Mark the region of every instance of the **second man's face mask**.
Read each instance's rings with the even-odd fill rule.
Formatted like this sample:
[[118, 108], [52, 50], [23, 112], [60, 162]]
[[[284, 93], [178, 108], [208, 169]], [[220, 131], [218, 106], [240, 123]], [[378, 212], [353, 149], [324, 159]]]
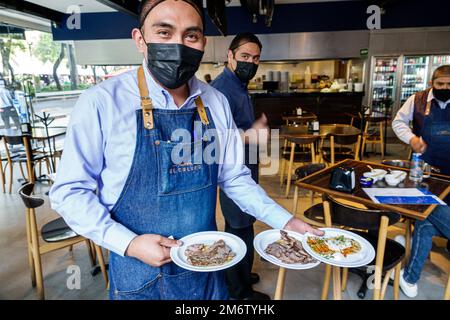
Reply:
[[254, 63], [250, 62], [246, 62], [237, 60], [237, 65], [235, 71], [234, 71], [236, 75], [242, 82], [246, 83], [250, 81], [256, 74], [258, 69], [258, 65]]
[[169, 43], [149, 43], [147, 46], [147, 62], [148, 68], [152, 75], [165, 87], [169, 89], [175, 89], [180, 87], [187, 83], [192, 78], [199, 68], [204, 52], [181, 44]]

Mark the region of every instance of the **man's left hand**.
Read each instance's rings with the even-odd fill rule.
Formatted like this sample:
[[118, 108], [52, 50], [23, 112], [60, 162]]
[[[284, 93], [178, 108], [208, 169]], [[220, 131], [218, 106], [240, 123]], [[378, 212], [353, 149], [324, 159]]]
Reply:
[[296, 218], [292, 218], [292, 219], [288, 221], [288, 222], [283, 229], [290, 231], [298, 232], [302, 234], [304, 234], [307, 232], [314, 235], [320, 236], [324, 235], [324, 232], [313, 227], [307, 223], [301, 220]]

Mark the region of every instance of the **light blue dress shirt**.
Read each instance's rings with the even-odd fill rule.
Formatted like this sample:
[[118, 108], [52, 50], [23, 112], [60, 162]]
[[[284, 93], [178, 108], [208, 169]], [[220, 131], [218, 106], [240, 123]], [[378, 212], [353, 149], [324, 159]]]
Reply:
[[[50, 191], [51, 207], [58, 212], [75, 232], [92, 240], [97, 244], [120, 255], [124, 255], [129, 244], [136, 234], [111, 218], [110, 212], [120, 195], [130, 170], [135, 150], [136, 136], [136, 116], [135, 111], [141, 109], [139, 92], [137, 82], [137, 71], [133, 70], [106, 81], [84, 92], [77, 102], [72, 113], [64, 145], [64, 151], [56, 176], [56, 180]], [[243, 145], [239, 132], [235, 126], [229, 105], [225, 97], [217, 90], [193, 77], [189, 82], [190, 96], [180, 108], [195, 108], [194, 99], [200, 95], [205, 105], [209, 108], [217, 129], [219, 138], [221, 163], [219, 167], [218, 180], [220, 188], [245, 212], [275, 228], [282, 228], [293, 216], [266, 195], [263, 189], [252, 180], [250, 171], [243, 163]], [[166, 109], [178, 109], [169, 93], [156, 83], [144, 66], [149, 91], [155, 108]]]

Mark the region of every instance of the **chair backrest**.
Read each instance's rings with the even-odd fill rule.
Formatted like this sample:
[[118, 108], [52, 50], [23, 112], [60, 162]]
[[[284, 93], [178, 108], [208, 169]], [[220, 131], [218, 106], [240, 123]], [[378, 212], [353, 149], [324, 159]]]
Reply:
[[360, 134], [332, 134], [333, 137], [336, 144], [345, 145], [352, 145], [356, 143]]
[[320, 136], [303, 136], [293, 137], [287, 136], [286, 138], [289, 142], [294, 143], [300, 145], [307, 145], [313, 143], [314, 143], [320, 139]]
[[322, 200], [330, 202], [331, 214], [331, 223], [356, 229], [365, 230], [379, 230], [382, 215], [388, 217], [390, 225], [397, 223], [400, 219], [400, 215], [396, 213], [375, 209], [366, 209], [354, 207], [350, 205], [342, 203], [331, 197], [326, 195], [324, 195]]
[[34, 185], [33, 183], [28, 183], [24, 185], [19, 189], [19, 194], [24, 204], [27, 208], [32, 209], [42, 206], [44, 203], [44, 199], [32, 196]]
[[6, 143], [10, 145], [23, 145], [23, 136], [6, 136], [5, 134], [4, 138]]
[[299, 179], [305, 178], [306, 177], [325, 168], [327, 166], [323, 163], [319, 163], [317, 164], [309, 164], [298, 167], [295, 171], [295, 173]]

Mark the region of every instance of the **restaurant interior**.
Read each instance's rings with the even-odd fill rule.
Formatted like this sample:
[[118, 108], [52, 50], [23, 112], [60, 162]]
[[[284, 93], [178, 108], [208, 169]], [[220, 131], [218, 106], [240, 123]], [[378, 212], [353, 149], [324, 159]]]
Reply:
[[[257, 73], [247, 86], [256, 119], [264, 114], [272, 131], [271, 144], [275, 131], [277, 148], [260, 160], [259, 184], [273, 200], [296, 217], [318, 228], [335, 228], [354, 232], [369, 241], [374, 255], [362, 266], [356, 267], [323, 263], [307, 269], [284, 267], [255, 252], [253, 270], [261, 279], [252, 287], [276, 300], [410, 300], [399, 287], [400, 272], [410, 260], [415, 221], [424, 221], [437, 204], [383, 204], [367, 191], [366, 179], [378, 184], [377, 190], [389, 187], [413, 190], [427, 189], [427, 194], [442, 202], [450, 192], [450, 177], [440, 173], [438, 168], [428, 166], [428, 177], [415, 181], [410, 172], [415, 162], [413, 149], [397, 137], [391, 125], [398, 111], [409, 97], [430, 87], [433, 73], [440, 66], [450, 64], [450, 3], [442, 1], [429, 0], [426, 7], [435, 9], [423, 12], [423, 1], [307, 0], [277, 1], [224, 1], [215, 6], [205, 0], [207, 43], [204, 56], [196, 75], [202, 82], [207, 74], [214, 80], [226, 67], [228, 45], [237, 33], [247, 31], [256, 34], [262, 42], [261, 60]], [[44, 98], [26, 96], [26, 111], [19, 127], [8, 129], [0, 122], [1, 177], [0, 206], [0, 299], [29, 300], [108, 300], [110, 253], [89, 239], [75, 233], [51, 207], [49, 191], [57, 177], [71, 112], [80, 93]], [[52, 1], [48, 0], [0, 1], [0, 22], [24, 29], [43, 28], [52, 33], [54, 42], [72, 42], [78, 65], [141, 65], [142, 59], [130, 38], [130, 31], [136, 23], [138, 1], [77, 1], [81, 6], [81, 21], [90, 27], [73, 30], [64, 24], [72, 0]], [[435, 236], [418, 284], [417, 300], [450, 300], [450, 255], [448, 238]], [[331, 187], [338, 167], [341, 181], [350, 181], [350, 192]], [[381, 9], [381, 28], [370, 24], [373, 12], [366, 9], [372, 4]], [[218, 230], [224, 230], [225, 224], [219, 199], [215, 210]], [[254, 224], [255, 236], [271, 230], [270, 226], [258, 221]], [[403, 177], [400, 183], [391, 183], [385, 175]], [[264, 169], [276, 167], [276, 173]]]

